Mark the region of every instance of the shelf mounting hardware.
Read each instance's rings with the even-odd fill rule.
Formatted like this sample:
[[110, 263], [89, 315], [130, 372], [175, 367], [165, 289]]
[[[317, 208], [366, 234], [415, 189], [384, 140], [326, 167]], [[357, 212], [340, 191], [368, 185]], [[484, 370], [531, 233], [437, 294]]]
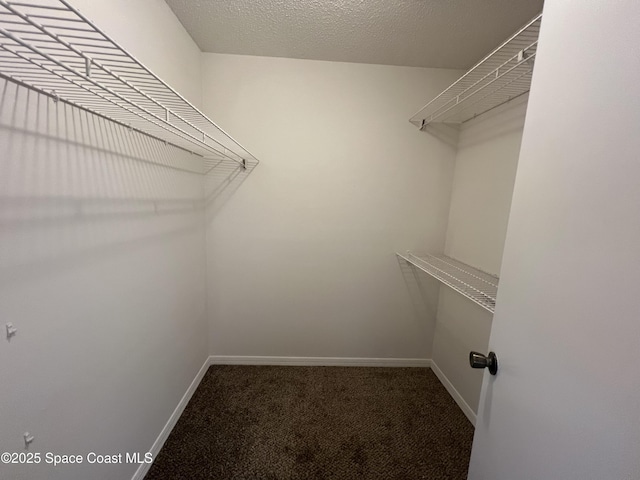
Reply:
[[17, 330], [12, 323], [7, 323], [6, 326], [6, 339], [9, 341], [17, 334]]
[[35, 437], [28, 432], [25, 432], [23, 435], [25, 447], [25, 449], [28, 449], [31, 444], [34, 441]]

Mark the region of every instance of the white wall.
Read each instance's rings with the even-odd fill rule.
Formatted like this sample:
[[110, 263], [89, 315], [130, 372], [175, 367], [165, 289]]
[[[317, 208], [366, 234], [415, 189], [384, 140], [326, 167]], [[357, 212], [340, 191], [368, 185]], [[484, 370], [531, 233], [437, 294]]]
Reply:
[[457, 155], [447, 233], [446, 254], [482, 270], [497, 275], [499, 275], [514, 185], [527, 105], [526, 95], [464, 124], [461, 129]]
[[[204, 190], [200, 168], [188, 155], [95, 118], [0, 81], [0, 316], [3, 332], [0, 342], [0, 433], [0, 451], [23, 451], [23, 431], [36, 435], [30, 451], [69, 454], [147, 452], [207, 356], [203, 211], [198, 205]], [[200, 93], [198, 51], [161, 0], [128, 2], [73, 2], [142, 60], [198, 101]], [[20, 467], [0, 465], [0, 477], [15, 479], [130, 479], [138, 465], [91, 466], [85, 465], [54, 468], [45, 465]], [[19, 333], [9, 343], [4, 337], [4, 323], [12, 321]]]
[[201, 106], [201, 52], [164, 0], [73, 0], [71, 4], [108, 35], [116, 40], [120, 45], [197, 107]]
[[210, 202], [207, 223], [210, 337], [211, 353], [219, 355], [430, 358], [434, 315], [416, 315], [405, 279], [393, 252], [409, 249], [442, 250], [444, 242], [456, 148], [433, 136], [420, 132], [407, 121], [411, 114], [459, 75], [454, 71], [213, 54], [205, 54], [203, 68], [204, 109], [263, 161], [246, 179], [244, 184], [226, 203]]
[[[493, 274], [499, 274], [524, 123], [527, 98], [522, 97], [465, 124], [461, 129], [455, 167], [445, 253], [452, 257]], [[472, 411], [477, 412], [483, 372], [469, 368], [468, 357], [469, 351], [474, 350], [486, 353], [491, 329], [492, 317], [490, 313], [449, 289], [442, 286], [440, 293], [433, 348], [433, 360], [435, 364], [451, 383]]]
[[640, 134], [640, 96], [636, 94], [640, 79], [640, 57], [636, 51], [640, 40], [640, 3], [635, 0], [599, 1], [546, 0], [503, 260], [501, 291], [496, 310], [490, 342], [502, 365], [496, 377], [486, 374], [468, 478], [475, 480], [548, 479], [587, 480], [640, 478], [640, 376], [637, 370], [640, 347], [640, 187]]

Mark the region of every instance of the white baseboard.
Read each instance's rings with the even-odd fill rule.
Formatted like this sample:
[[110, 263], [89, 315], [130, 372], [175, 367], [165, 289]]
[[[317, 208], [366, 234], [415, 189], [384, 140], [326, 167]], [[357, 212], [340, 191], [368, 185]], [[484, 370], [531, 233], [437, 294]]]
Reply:
[[266, 356], [234, 356], [214, 355], [209, 357], [210, 365], [278, 365], [301, 366], [352, 366], [375, 367], [421, 367], [425, 368], [431, 365], [431, 359], [403, 358], [363, 358], [341, 357], [288, 357]]
[[[207, 358], [173, 412], [149, 451], [152, 453], [153, 459], [155, 459], [183, 412], [207, 371], [210, 365], [210, 357]], [[149, 470], [152, 464], [148, 463], [141, 463], [132, 478], [132, 480], [142, 480]]]
[[475, 426], [476, 422], [476, 415], [469, 405], [465, 401], [460, 393], [456, 389], [446, 376], [440, 369], [435, 362], [431, 361], [431, 368], [440, 381], [467, 417], [471, 423]]

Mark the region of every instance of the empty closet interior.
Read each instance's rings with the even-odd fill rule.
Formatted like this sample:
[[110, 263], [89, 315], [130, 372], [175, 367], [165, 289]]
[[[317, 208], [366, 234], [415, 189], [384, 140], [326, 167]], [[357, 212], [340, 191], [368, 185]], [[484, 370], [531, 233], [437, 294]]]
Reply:
[[[232, 48], [248, 41], [242, 33], [210, 34], [188, 1], [0, 0], [0, 310], [6, 337], [0, 349], [2, 400], [0, 445], [5, 452], [39, 444], [42, 450], [66, 451], [88, 442], [93, 451], [157, 452], [210, 364], [411, 366], [431, 368], [470, 421], [475, 421], [484, 371], [469, 368], [469, 351], [487, 352], [499, 284], [499, 274], [541, 21], [541, 2], [516, 2], [508, 23], [467, 51], [443, 60], [434, 53], [422, 63], [408, 57], [391, 62], [345, 58], [309, 58], [274, 44], [272, 54]], [[109, 471], [110, 478], [142, 477], [147, 466], [122, 464]], [[207, 42], [231, 43], [226, 53], [214, 53]], [[42, 464], [30, 478], [51, 478]], [[222, 2], [213, 3], [214, 14], [229, 14]]]

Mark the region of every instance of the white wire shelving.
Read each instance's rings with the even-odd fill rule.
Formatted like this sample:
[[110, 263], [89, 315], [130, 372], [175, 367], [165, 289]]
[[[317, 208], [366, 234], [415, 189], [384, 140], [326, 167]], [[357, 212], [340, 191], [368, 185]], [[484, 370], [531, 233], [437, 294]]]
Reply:
[[498, 277], [482, 271], [444, 255], [416, 255], [409, 252], [404, 253], [395, 253], [398, 257], [438, 280], [482, 307], [488, 311], [494, 314], [499, 281]]
[[542, 18], [541, 13], [507, 40], [411, 117], [410, 121], [421, 129], [432, 123], [443, 123], [460, 124], [472, 119], [509, 101], [525, 94], [529, 91], [537, 48], [539, 32]]
[[63, 102], [93, 113], [134, 130], [210, 160], [231, 160], [246, 169], [247, 162], [259, 163], [257, 159], [245, 148], [171, 87], [147, 68], [65, 0], [48, 0], [14, 1], [0, 0], [0, 77], [41, 93], [58, 102]]

